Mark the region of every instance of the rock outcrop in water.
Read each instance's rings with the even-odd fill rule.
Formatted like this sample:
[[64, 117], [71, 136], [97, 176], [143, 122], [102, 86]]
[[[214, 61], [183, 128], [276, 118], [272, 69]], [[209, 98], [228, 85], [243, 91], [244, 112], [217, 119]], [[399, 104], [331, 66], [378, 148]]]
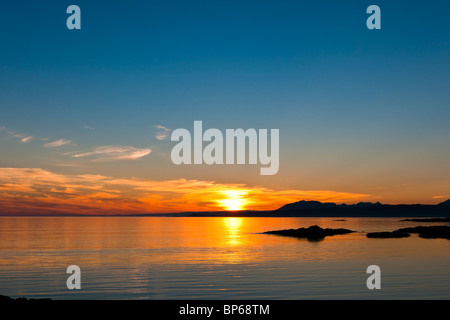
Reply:
[[36, 301], [41, 302], [52, 301], [51, 299], [47, 298], [30, 298], [30, 299], [23, 297], [16, 298], [12, 298], [8, 296], [2, 295], [0, 295], [0, 302], [34, 302]]
[[272, 234], [291, 237], [301, 238], [305, 238], [315, 240], [320, 240], [326, 237], [326, 236], [330, 236], [351, 233], [356, 231], [339, 228], [341, 229], [332, 229], [328, 228], [324, 229], [316, 225], [306, 228], [290, 229], [278, 230], [263, 232], [266, 234]]
[[366, 236], [368, 238], [400, 238], [409, 237], [411, 233], [418, 233], [420, 238], [429, 238], [427, 239], [436, 238], [441, 238], [450, 240], [450, 226], [419, 226], [417, 227], [403, 228], [389, 232], [377, 232], [367, 233]]
[[450, 222], [450, 217], [445, 217], [447, 218], [422, 218], [404, 219], [400, 221], [420, 222]]
[[402, 232], [398, 230], [394, 230], [396, 231], [388, 232], [377, 232], [367, 233], [366, 236], [368, 238], [401, 238], [410, 237], [410, 234], [405, 232]]
[[398, 229], [398, 231], [402, 232], [413, 233], [418, 233], [420, 238], [441, 238], [450, 240], [450, 226], [417, 226], [419, 227], [415, 227]]

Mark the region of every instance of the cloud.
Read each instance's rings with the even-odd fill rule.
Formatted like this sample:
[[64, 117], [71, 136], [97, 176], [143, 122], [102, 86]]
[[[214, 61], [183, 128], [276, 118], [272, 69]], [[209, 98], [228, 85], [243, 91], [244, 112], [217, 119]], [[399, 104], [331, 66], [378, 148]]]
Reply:
[[432, 197], [435, 199], [448, 198], [450, 197], [449, 195], [448, 195], [437, 195]]
[[70, 175], [58, 174], [38, 168], [0, 168], [0, 212], [4, 214], [45, 214], [60, 213], [93, 214], [123, 214], [152, 213], [223, 210], [230, 197], [243, 199], [244, 209], [255, 210], [273, 210], [285, 204], [301, 200], [311, 200], [344, 202], [357, 202], [370, 195], [324, 190], [275, 190], [256, 186], [252, 187], [242, 184], [219, 183], [212, 181], [178, 179], [174, 180], [147, 180], [134, 178], [124, 179], [118, 179], [108, 176], [88, 174], [78, 175]]
[[30, 135], [17, 132], [10, 129], [4, 126], [1, 126], [0, 128], [0, 132], [5, 132], [8, 137], [11, 138], [15, 138], [20, 140], [20, 142], [25, 143], [27, 143], [31, 141], [31, 140], [46, 141], [49, 139], [47, 138], [43, 138]]
[[[31, 136], [27, 136], [29, 137], [25, 137], [20, 140], [25, 143], [26, 143], [30, 141], [33, 137]], [[21, 136], [16, 136], [19, 137]]]
[[63, 139], [58, 140], [53, 142], [50, 142], [45, 144], [44, 147], [58, 147], [72, 143], [71, 142], [71, 141]]
[[129, 146], [102, 146], [94, 149], [90, 151], [79, 153], [76, 152], [71, 155], [77, 158], [82, 158], [87, 157], [92, 159], [92, 161], [102, 161], [125, 160], [135, 160], [143, 157], [151, 153], [151, 149], [147, 148], [137, 148]]
[[95, 128], [87, 125], [84, 125], [84, 128], [87, 129], [91, 130], [95, 130]]
[[0, 129], [0, 131], [5, 132], [6, 132], [7, 135], [14, 138], [20, 139], [21, 142], [26, 143], [33, 139], [33, 136], [29, 136], [24, 134], [18, 133], [14, 131], [10, 130], [6, 127], [5, 126], [1, 126]]
[[158, 130], [155, 137], [158, 140], [167, 140], [169, 136], [169, 133], [171, 130], [161, 125], [156, 125], [155, 128], [158, 129]]

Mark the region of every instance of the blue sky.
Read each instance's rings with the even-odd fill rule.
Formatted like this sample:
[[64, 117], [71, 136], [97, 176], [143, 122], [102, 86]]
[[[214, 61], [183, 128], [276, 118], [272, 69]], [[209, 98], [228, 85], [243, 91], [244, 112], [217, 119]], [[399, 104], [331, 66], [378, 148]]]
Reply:
[[[387, 202], [436, 202], [433, 196], [450, 195], [449, 140], [450, 5], [445, 1], [245, 1], [93, 1], [59, 2], [3, 1], [0, 13], [0, 127], [5, 127], [0, 144], [0, 166], [41, 168], [62, 173], [90, 173], [150, 179], [195, 179], [266, 186], [277, 189], [328, 190], [364, 193]], [[194, 120], [202, 120], [205, 128], [280, 128], [280, 172], [274, 177], [260, 177], [259, 168], [235, 167], [175, 167], [168, 158], [173, 142], [155, 140], [156, 124], [172, 129], [192, 127]], [[99, 147], [112, 145], [153, 150], [149, 155], [133, 162], [75, 163], [69, 152], [84, 153]], [[382, 30], [368, 30], [366, 9], [371, 3], [381, 7]], [[81, 8], [82, 30], [68, 30], [66, 8], [74, 3]], [[57, 148], [44, 148], [43, 144], [61, 139], [72, 142]], [[7, 131], [34, 138], [24, 144]], [[78, 165], [65, 167], [57, 165], [65, 162]]]

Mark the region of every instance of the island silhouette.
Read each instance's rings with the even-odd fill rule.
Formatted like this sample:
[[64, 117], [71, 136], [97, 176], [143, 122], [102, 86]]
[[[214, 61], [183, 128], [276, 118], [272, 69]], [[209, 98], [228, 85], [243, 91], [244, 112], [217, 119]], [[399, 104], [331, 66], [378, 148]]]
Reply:
[[421, 238], [430, 239], [435, 239], [440, 238], [450, 240], [450, 226], [419, 226], [415, 227], [411, 227], [398, 229], [390, 232], [379, 232], [367, 233], [365, 237], [372, 238], [398, 238], [409, 237], [411, 233], [417, 233]]
[[339, 235], [344, 234], [355, 232], [351, 230], [341, 228], [337, 229], [326, 228], [322, 228], [316, 225], [306, 228], [290, 229], [267, 231], [263, 233], [267, 234], [271, 234], [283, 236], [301, 238], [305, 238], [318, 241], [323, 239], [327, 236]]
[[361, 202], [354, 204], [338, 204], [331, 202], [326, 202], [302, 200], [296, 202], [287, 204], [275, 210], [269, 211], [253, 211], [249, 210], [235, 211], [220, 211], [198, 212], [186, 212], [170, 215], [191, 216], [219, 216], [252, 217], [353, 217], [406, 217], [411, 218], [415, 217], [428, 218], [450, 218], [450, 200], [434, 205], [426, 204], [397, 204], [397, 205], [367, 202]]

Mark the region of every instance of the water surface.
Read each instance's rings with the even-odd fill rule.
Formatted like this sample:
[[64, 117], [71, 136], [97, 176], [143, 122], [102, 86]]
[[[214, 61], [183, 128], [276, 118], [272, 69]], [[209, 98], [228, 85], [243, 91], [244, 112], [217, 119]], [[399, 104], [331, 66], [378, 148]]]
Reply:
[[[0, 222], [0, 294], [16, 297], [47, 297], [55, 299], [446, 299], [450, 298], [450, 241], [443, 239], [421, 239], [416, 235], [401, 239], [366, 239], [365, 232], [393, 230], [402, 227], [422, 225], [438, 225], [413, 222], [400, 222], [398, 218], [348, 218], [344, 221], [333, 221], [337, 218], [220, 218], [190, 217], [183, 218], [147, 217], [1, 217]], [[289, 228], [307, 227], [312, 225], [334, 228], [346, 228], [359, 232], [328, 237], [318, 242], [261, 233], [265, 231]], [[82, 290], [69, 291], [66, 286], [66, 267], [75, 264], [81, 268]], [[366, 268], [373, 264], [380, 266], [382, 273], [382, 290], [368, 290]]]

